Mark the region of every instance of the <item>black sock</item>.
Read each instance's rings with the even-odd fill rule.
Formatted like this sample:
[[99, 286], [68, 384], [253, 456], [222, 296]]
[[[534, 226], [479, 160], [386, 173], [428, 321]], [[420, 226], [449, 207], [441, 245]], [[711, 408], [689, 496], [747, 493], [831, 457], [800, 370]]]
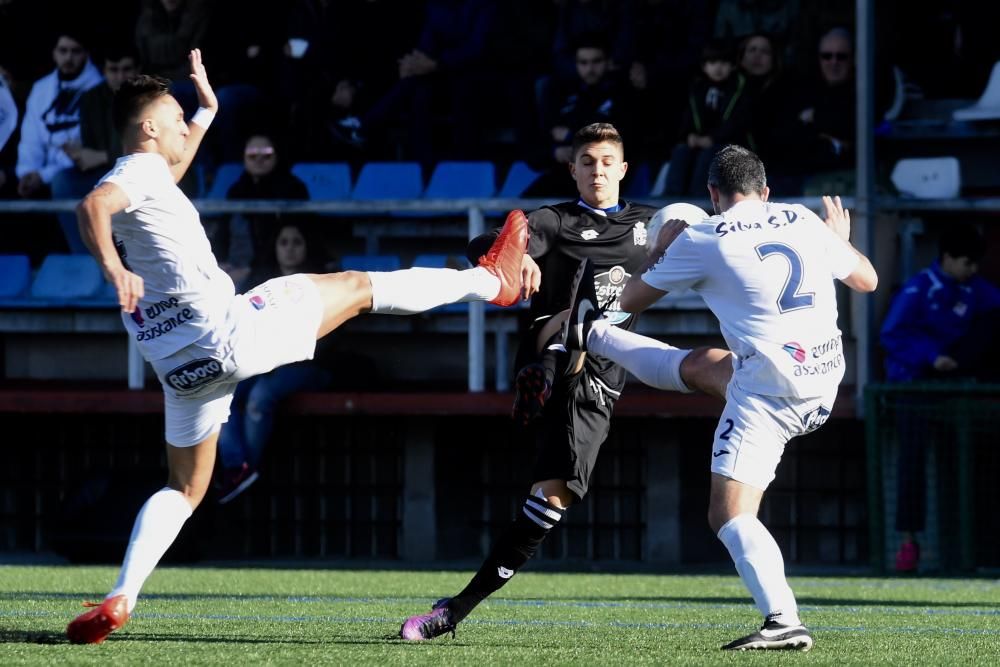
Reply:
[[497, 541], [478, 572], [464, 589], [447, 603], [453, 622], [457, 623], [464, 619], [484, 599], [502, 587], [535, 553], [548, 534], [560, 521], [566, 511], [537, 496], [528, 496], [512, 525]]

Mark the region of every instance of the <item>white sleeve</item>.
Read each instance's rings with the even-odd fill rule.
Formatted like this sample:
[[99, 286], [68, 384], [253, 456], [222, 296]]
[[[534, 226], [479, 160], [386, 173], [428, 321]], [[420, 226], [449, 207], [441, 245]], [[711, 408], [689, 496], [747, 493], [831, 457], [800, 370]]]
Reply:
[[18, 155], [15, 170], [16, 175], [19, 179], [32, 172], [40, 172], [44, 163], [46, 147], [43, 137], [41, 115], [36, 90], [34, 87], [26, 104], [25, 114], [22, 119], [20, 141], [18, 145]]
[[851, 274], [860, 260], [856, 253], [852, 250], [848, 243], [844, 241], [832, 230], [825, 223], [817, 214], [805, 207], [800, 206], [805, 216], [821, 229], [817, 230], [829, 262], [831, 273], [835, 279], [842, 280]]
[[0, 76], [0, 150], [2, 150], [13, 133], [16, 128], [18, 119], [18, 112], [16, 104], [7, 85]]
[[140, 170], [136, 169], [134, 164], [130, 164], [128, 169], [119, 164], [107, 175], [99, 183], [107, 182], [112, 183], [122, 189], [130, 200], [125, 212], [130, 213], [138, 208], [145, 202], [151, 198], [148, 192], [148, 186], [143, 186], [144, 180], [148, 183], [150, 179], [143, 179]]
[[668, 292], [676, 292], [689, 288], [702, 279], [704, 267], [697, 245], [688, 227], [679, 235], [667, 249], [662, 257], [640, 277], [644, 282], [651, 287]]

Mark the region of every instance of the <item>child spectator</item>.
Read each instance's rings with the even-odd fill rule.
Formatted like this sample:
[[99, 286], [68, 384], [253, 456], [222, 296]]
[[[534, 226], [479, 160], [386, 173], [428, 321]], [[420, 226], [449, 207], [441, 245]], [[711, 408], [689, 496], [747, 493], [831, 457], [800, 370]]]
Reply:
[[716, 152], [716, 147], [732, 143], [745, 146], [749, 143], [748, 138], [749, 107], [746, 95], [746, 79], [736, 68], [731, 52], [724, 42], [713, 39], [704, 46], [701, 59], [701, 74], [692, 83], [688, 98], [688, 108], [682, 122], [681, 139], [672, 152], [666, 187], [667, 194], [704, 197], [709, 165]]

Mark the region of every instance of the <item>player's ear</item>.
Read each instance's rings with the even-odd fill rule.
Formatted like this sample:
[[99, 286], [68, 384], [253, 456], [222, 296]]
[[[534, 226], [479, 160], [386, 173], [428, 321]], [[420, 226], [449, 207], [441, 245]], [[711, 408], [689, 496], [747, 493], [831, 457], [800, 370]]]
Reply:
[[769, 187], [765, 185], [762, 190], [761, 193], [761, 200], [766, 202], [767, 201], [769, 197], [770, 191]]
[[626, 173], [628, 168], [628, 164], [624, 159], [621, 163], [621, 173], [623, 178]]

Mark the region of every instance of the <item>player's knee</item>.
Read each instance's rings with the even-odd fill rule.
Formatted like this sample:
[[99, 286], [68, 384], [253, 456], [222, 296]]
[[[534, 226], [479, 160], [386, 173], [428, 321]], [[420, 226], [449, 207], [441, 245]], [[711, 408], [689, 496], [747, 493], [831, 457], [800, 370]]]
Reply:
[[717, 348], [699, 347], [690, 351], [681, 362], [680, 368], [681, 378], [689, 388], [716, 395], [725, 395], [725, 387], [731, 374], [731, 353]]
[[569, 508], [575, 499], [575, 495], [569, 489], [565, 481], [563, 480], [550, 479], [534, 484], [531, 490], [532, 495], [541, 492], [547, 501], [563, 509]]

